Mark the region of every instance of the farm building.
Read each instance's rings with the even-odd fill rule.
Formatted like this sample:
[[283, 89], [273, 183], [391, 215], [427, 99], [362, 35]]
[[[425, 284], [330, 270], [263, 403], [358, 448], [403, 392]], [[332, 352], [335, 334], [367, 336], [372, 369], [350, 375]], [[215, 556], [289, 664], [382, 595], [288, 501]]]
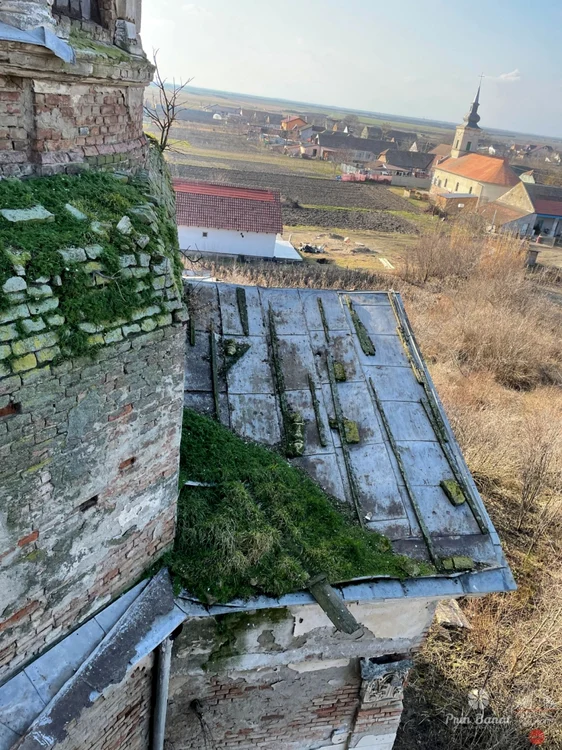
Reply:
[[347, 162], [366, 162], [375, 160], [383, 149], [389, 145], [389, 141], [366, 139], [338, 133], [330, 133], [326, 132], [315, 135], [312, 140], [318, 147], [317, 157], [326, 160], [341, 160]]
[[220, 184], [174, 180], [174, 188], [176, 195], [178, 233], [180, 248], [184, 253], [200, 253], [300, 261], [301, 257], [290, 244], [277, 236], [283, 232], [283, 227], [280, 194], [275, 191]]
[[525, 181], [522, 181], [497, 200], [486, 205], [482, 213], [489, 222], [490, 228], [494, 231], [510, 232], [522, 237], [535, 237], [545, 243], [556, 244], [562, 234], [562, 187], [541, 185]]
[[383, 132], [381, 127], [375, 126], [365, 126], [359, 135], [363, 138], [370, 139], [383, 139]]
[[391, 169], [398, 174], [410, 175], [419, 172], [427, 172], [433, 162], [433, 155], [427, 153], [423, 153], [408, 151], [403, 151], [392, 149], [386, 149], [380, 153], [379, 159]]

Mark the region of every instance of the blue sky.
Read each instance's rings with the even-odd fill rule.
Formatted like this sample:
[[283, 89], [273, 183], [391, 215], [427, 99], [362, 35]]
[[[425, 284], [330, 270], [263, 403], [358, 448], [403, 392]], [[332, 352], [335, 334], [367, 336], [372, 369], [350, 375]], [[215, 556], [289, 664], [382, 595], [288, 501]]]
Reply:
[[393, 0], [288, 0], [272, 4], [259, 0], [202, 0], [194, 2], [179, 0], [144, 0], [142, 36], [146, 50], [159, 49], [160, 68], [168, 78], [194, 77], [195, 86], [455, 122], [462, 120], [475, 91], [481, 71], [485, 73], [481, 105], [482, 126], [562, 137], [562, 46], [557, 39], [562, 25], [562, 4], [557, 0]]

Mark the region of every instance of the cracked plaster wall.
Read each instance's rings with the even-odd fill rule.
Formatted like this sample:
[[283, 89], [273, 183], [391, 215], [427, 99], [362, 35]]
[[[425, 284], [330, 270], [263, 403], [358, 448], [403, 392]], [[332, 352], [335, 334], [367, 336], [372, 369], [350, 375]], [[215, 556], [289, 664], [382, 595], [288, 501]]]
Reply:
[[206, 727], [219, 747], [244, 749], [263, 746], [273, 750], [319, 750], [326, 747], [360, 747], [388, 750], [392, 747], [402, 707], [400, 699], [384, 699], [374, 706], [362, 707], [359, 659], [415, 651], [421, 643], [433, 619], [435, 603], [419, 599], [350, 605], [351, 610], [364, 629], [359, 634], [347, 635], [336, 631], [322, 610], [316, 605], [261, 611], [188, 621], [174, 645], [168, 719], [168, 740], [176, 750], [194, 750], [202, 747], [202, 726]]

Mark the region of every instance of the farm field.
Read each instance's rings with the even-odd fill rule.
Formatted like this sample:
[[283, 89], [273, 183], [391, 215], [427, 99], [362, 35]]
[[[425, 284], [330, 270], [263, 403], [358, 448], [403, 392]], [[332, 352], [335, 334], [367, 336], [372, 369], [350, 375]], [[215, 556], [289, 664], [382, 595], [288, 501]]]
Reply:
[[369, 230], [388, 233], [415, 234], [432, 218], [422, 212], [421, 208], [381, 185], [339, 182], [334, 179], [320, 179], [295, 175], [274, 173], [267, 171], [253, 172], [238, 170], [227, 170], [214, 167], [198, 167], [175, 163], [173, 171], [175, 176], [211, 182], [225, 182], [252, 187], [261, 187], [279, 190], [282, 194], [284, 223], [293, 226], [323, 227], [344, 230]]

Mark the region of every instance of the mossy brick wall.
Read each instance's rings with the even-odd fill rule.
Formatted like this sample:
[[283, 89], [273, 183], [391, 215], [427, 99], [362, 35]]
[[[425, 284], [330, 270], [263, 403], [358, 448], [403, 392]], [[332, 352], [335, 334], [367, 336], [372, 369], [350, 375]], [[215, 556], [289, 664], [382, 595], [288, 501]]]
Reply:
[[119, 685], [112, 686], [90, 707], [84, 711], [79, 718], [68, 725], [68, 737], [61, 743], [57, 744], [58, 750], [117, 750], [122, 747], [128, 750], [150, 750], [150, 727], [154, 655], [150, 654], [137, 665]]
[[[177, 238], [171, 220], [171, 186], [166, 187], [166, 171], [156, 155], [145, 182], [130, 183], [109, 175], [61, 176], [0, 182], [0, 194], [16, 211], [43, 201], [53, 213], [51, 222], [11, 222], [0, 215], [0, 524], [0, 681], [133, 584], [174, 541], [186, 334], [177, 265]], [[81, 207], [77, 218], [64, 207], [69, 196]], [[87, 238], [95, 238], [99, 244], [86, 244]], [[159, 178], [152, 190], [151, 176]], [[60, 248], [61, 237], [70, 242]]]
[[102, 348], [95, 360], [81, 358], [0, 379], [0, 397], [17, 404], [17, 412], [0, 417], [0, 679], [7, 676], [131, 586], [174, 541], [183, 378], [184, 327], [175, 323]]

